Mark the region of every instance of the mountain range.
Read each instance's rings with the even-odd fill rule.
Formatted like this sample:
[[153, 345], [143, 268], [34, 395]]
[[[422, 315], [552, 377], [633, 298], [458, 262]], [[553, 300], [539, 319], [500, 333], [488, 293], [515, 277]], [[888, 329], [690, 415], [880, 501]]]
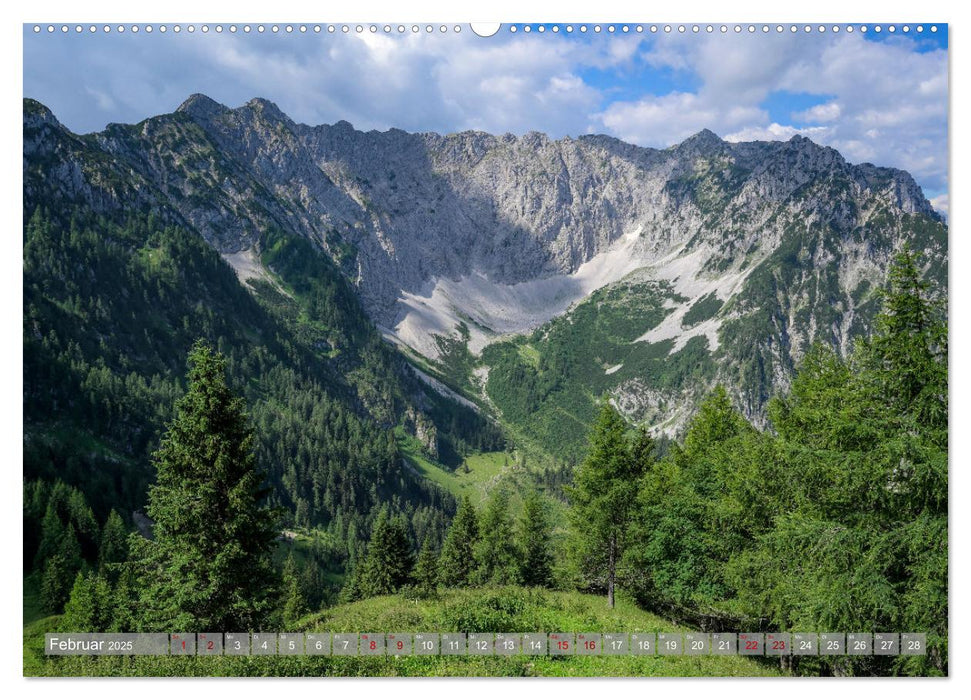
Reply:
[[797, 135], [788, 141], [728, 143], [707, 129], [668, 149], [641, 148], [601, 134], [555, 140], [534, 131], [521, 136], [466, 132], [451, 134], [359, 131], [345, 121], [315, 127], [296, 123], [268, 100], [255, 99], [234, 110], [195, 94], [172, 113], [86, 135], [72, 134], [40, 102], [24, 102], [24, 217], [39, 206], [79, 208], [99, 217], [137, 210], [197, 234], [233, 268], [241, 285], [255, 295], [294, 295], [272, 263], [272, 243], [281, 236], [298, 238], [326, 256], [350, 287], [373, 328], [396, 347], [425, 388], [495, 418], [516, 435], [559, 457], [578, 459], [597, 401], [611, 399], [628, 418], [671, 436], [679, 431], [701, 398], [717, 383], [724, 384], [747, 417], [764, 425], [766, 401], [785, 387], [811, 343], [826, 343], [845, 355], [868, 332], [891, 255], [905, 244], [921, 252], [926, 273], [947, 290], [947, 227], [908, 172], [846, 161], [837, 151]]

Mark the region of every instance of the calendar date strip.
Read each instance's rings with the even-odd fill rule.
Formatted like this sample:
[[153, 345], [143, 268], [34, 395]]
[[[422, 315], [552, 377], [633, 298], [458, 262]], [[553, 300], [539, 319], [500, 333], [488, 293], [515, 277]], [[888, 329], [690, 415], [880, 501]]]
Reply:
[[471, 655], [476, 656], [625, 656], [629, 655], [692, 656], [723, 655], [764, 656], [874, 656], [926, 655], [926, 633], [714, 633], [692, 632], [622, 633], [346, 633], [315, 632], [287, 633], [207, 632], [203, 633], [49, 633], [45, 635], [45, 654], [51, 656], [327, 656], [382, 657]]

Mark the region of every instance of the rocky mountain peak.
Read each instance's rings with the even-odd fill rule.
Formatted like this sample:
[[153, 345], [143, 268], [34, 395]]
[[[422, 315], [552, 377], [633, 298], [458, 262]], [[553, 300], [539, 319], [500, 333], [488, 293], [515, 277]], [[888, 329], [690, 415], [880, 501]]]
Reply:
[[689, 137], [676, 146], [676, 150], [702, 150], [723, 147], [726, 143], [719, 136], [709, 129], [706, 128]]
[[37, 101], [29, 98], [23, 100], [24, 128], [39, 128], [45, 125], [56, 128], [61, 128], [61, 125], [49, 108]]
[[245, 107], [253, 111], [263, 117], [272, 121], [280, 121], [291, 122], [290, 118], [273, 102], [264, 98], [254, 98], [246, 103]]
[[180, 113], [184, 113], [196, 119], [210, 119], [216, 116], [230, 111], [229, 108], [201, 93], [194, 93], [177, 108], [176, 112]]
[[[193, 95], [178, 109], [202, 128], [185, 130], [183, 120], [159, 118], [143, 129], [108, 129], [83, 140], [71, 135], [39, 102], [24, 101], [25, 202], [42, 187], [70, 201], [87, 200], [95, 210], [132, 205], [169, 212], [193, 227], [245, 276], [259, 270], [262, 233], [276, 228], [321, 244], [354, 285], [368, 314], [387, 336], [435, 362], [444, 350], [438, 340], [466, 328], [468, 350], [476, 355], [495, 340], [532, 330], [563, 314], [598, 291], [637, 276], [665, 289], [666, 299], [623, 343], [639, 352], [676, 356], [685, 349], [728, 357], [723, 380], [736, 391], [748, 415], [758, 415], [773, 386], [784, 386], [804, 349], [819, 339], [845, 351], [863, 331], [875, 307], [868, 290], [879, 284], [890, 253], [906, 241], [940, 269], [946, 257], [946, 233], [914, 179], [901, 170], [849, 163], [836, 151], [799, 135], [787, 141], [728, 143], [707, 129], [664, 151], [639, 147], [601, 134], [559, 140], [533, 131], [520, 137], [468, 131], [456, 134], [357, 131], [348, 121], [314, 127], [294, 124], [270, 101], [258, 98], [232, 110], [203, 95]], [[619, 402], [635, 417], [649, 418], [661, 403], [680, 401], [674, 387], [666, 395], [641, 391], [645, 379], [617, 361], [603, 369]], [[751, 324], [763, 329], [769, 342], [752, 351]], [[757, 379], [738, 378], [754, 369]]]

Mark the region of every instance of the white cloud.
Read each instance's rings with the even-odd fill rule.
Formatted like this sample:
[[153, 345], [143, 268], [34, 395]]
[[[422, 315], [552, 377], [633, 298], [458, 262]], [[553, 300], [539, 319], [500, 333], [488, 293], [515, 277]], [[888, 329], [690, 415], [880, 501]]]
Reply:
[[626, 141], [648, 146], [663, 147], [676, 143], [705, 128], [710, 128], [733, 129], [765, 118], [765, 113], [756, 107], [736, 107], [717, 104], [704, 96], [692, 93], [678, 92], [658, 97], [646, 97], [636, 102], [615, 102], [602, 112], [594, 116], [610, 133]]
[[[679, 34], [569, 37], [501, 34], [485, 41], [468, 33], [386, 35], [367, 32], [323, 36], [188, 35], [91, 37], [85, 42], [52, 42], [25, 35], [24, 93], [45, 101], [68, 126], [82, 131], [102, 128], [107, 121], [134, 121], [173, 109], [192, 92], [203, 92], [232, 107], [258, 95], [273, 100], [295, 120], [315, 125], [345, 119], [362, 129], [400, 128], [412, 131], [479, 129], [496, 133], [538, 130], [556, 136], [602, 131], [635, 143], [665, 148], [706, 127], [730, 139], [784, 139], [798, 132], [841, 151], [849, 159], [909, 169], [930, 192], [947, 189], [947, 51], [916, 52], [912, 41], [901, 36], [874, 43], [856, 34]], [[818, 94], [820, 103], [787, 115], [765, 108], [766, 99], [779, 92]]]
[[945, 217], [945, 220], [948, 216], [949, 212], [949, 195], [945, 193], [932, 198], [930, 202], [934, 209]]
[[817, 123], [832, 122], [838, 119], [842, 115], [842, 110], [838, 102], [833, 101], [816, 105], [804, 111], [793, 113], [792, 117], [795, 121]]
[[[841, 151], [850, 161], [864, 161], [906, 169], [931, 191], [947, 188], [947, 51], [916, 52], [908, 39], [868, 41], [858, 35], [808, 35], [786, 33], [779, 35], [666, 35], [658, 37], [643, 58], [650, 65], [675, 71], [676, 75], [692, 75], [700, 82], [696, 90], [615, 102], [596, 115], [594, 124], [619, 137], [652, 146], [666, 145], [704, 127], [735, 140], [789, 138], [797, 132]], [[768, 96], [779, 91], [819, 95], [822, 103], [788, 115], [770, 115], [762, 106]]]
[[824, 140], [827, 131], [825, 127], [796, 128], [791, 126], [778, 124], [774, 122], [765, 127], [747, 127], [733, 133], [724, 136], [724, 140], [733, 142], [779, 140], [787, 140], [796, 135], [801, 135], [816, 141]]

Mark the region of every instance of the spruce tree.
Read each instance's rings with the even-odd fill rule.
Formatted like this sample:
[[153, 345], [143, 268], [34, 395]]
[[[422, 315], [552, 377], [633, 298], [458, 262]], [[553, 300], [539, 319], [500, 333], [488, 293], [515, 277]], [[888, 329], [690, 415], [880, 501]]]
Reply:
[[176, 413], [154, 457], [158, 481], [150, 488], [147, 512], [154, 522], [154, 540], [138, 540], [134, 556], [139, 562], [143, 628], [163, 630], [180, 629], [252, 630], [260, 628], [275, 605], [278, 580], [269, 556], [275, 536], [276, 513], [262, 503], [268, 492], [254, 461], [253, 436], [241, 399], [233, 394], [225, 380], [225, 359], [200, 341], [190, 351], [187, 393], [176, 403]]
[[112, 509], [105, 524], [102, 532], [98, 555], [98, 565], [100, 570], [104, 572], [113, 567], [126, 561], [128, 557], [128, 535], [127, 530], [121, 518], [116, 511]]
[[635, 515], [635, 503], [639, 479], [651, 465], [645, 461], [645, 455], [650, 454], [649, 439], [643, 433], [634, 441], [628, 434], [628, 426], [621, 415], [607, 402], [601, 410], [591, 432], [589, 454], [576, 471], [573, 486], [567, 489], [571, 504], [570, 513], [572, 528], [572, 553], [588, 583], [606, 588], [609, 607], [614, 607], [617, 572], [629, 538], [630, 525]]
[[49, 557], [43, 570], [41, 581], [40, 603], [43, 610], [51, 615], [61, 612], [69, 596], [69, 587], [72, 576], [76, 576], [77, 571], [71, 568], [60, 554], [55, 554]]
[[517, 535], [518, 549], [521, 555], [519, 563], [521, 583], [526, 586], [548, 587], [553, 583], [552, 565], [553, 559], [550, 524], [545, 505], [540, 495], [534, 491], [526, 497]]
[[464, 496], [447, 534], [439, 560], [439, 582], [446, 587], [459, 587], [471, 585], [475, 565], [475, 550], [479, 537], [479, 531], [477, 514], [469, 496]]
[[874, 319], [874, 335], [867, 348], [866, 362], [874, 371], [884, 398], [897, 412], [913, 417], [919, 426], [936, 429], [946, 435], [948, 386], [947, 379], [947, 342], [946, 312], [940, 303], [932, 302], [930, 285], [923, 277], [918, 267], [918, 255], [905, 246], [894, 258], [889, 270], [886, 288], [882, 292], [882, 309]]
[[431, 596], [436, 592], [439, 580], [438, 554], [429, 537], [425, 542], [420, 552], [415, 566], [414, 581], [420, 593], [425, 596]]
[[283, 571], [283, 586], [284, 603], [282, 613], [284, 626], [290, 627], [309, 611], [302, 587], [302, 581], [292, 551], [286, 559]]
[[404, 521], [401, 517], [391, 517], [386, 508], [382, 508], [376, 521], [364, 560], [359, 571], [357, 583], [359, 596], [370, 597], [394, 593], [403, 585], [409, 581], [413, 565], [413, 558]]
[[57, 551], [61, 545], [65, 529], [62, 521], [58, 514], [55, 502], [51, 498], [47, 504], [41, 526], [41, 534], [37, 552], [34, 561], [34, 568], [42, 571], [47, 562]]
[[47, 613], [56, 613], [61, 612], [69, 597], [73, 581], [83, 565], [80, 545], [77, 539], [73, 525], [69, 523], [64, 530], [53, 554], [47, 558], [41, 580], [41, 606]]
[[512, 523], [508, 511], [508, 496], [503, 490], [493, 493], [482, 515], [480, 526], [480, 535], [475, 551], [477, 568], [473, 580], [479, 584], [494, 584], [505, 585], [518, 583], [519, 575], [519, 557], [516, 547]]
[[58, 625], [65, 632], [100, 632], [107, 631], [111, 625], [113, 617], [113, 600], [111, 588], [102, 576], [92, 573], [85, 574], [80, 571], [76, 576], [69, 598], [65, 606], [63, 615]]

